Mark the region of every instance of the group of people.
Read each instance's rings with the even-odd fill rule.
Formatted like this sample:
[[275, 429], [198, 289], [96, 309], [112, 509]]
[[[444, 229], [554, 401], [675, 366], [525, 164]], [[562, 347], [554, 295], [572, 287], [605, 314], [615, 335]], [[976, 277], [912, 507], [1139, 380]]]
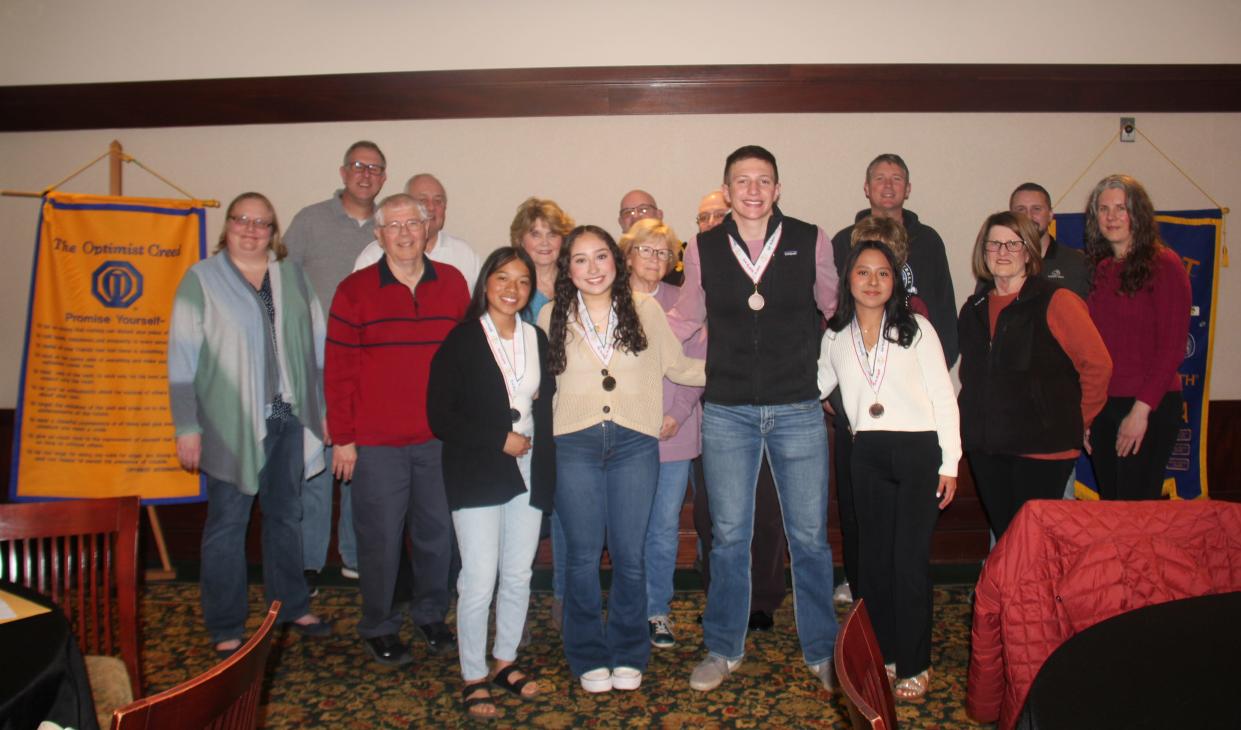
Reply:
[[[904, 205], [911, 191], [908, 166], [897, 154], [880, 155], [867, 168], [863, 189], [870, 206], [836, 236], [782, 213], [777, 159], [763, 147], [742, 146], [726, 158], [721, 188], [702, 199], [696, 236], [682, 244], [650, 194], [634, 189], [620, 202], [620, 241], [598, 225], [577, 225], [555, 202], [531, 197], [517, 208], [507, 245], [480, 260], [466, 243], [443, 232], [448, 196], [434, 175], [414, 175], [403, 192], [375, 202], [386, 179], [386, 160], [376, 144], [362, 140], [346, 150], [337, 194], [298, 213], [283, 240], [275, 211], [264, 195], [246, 192], [230, 203], [217, 254], [190, 268], [176, 293], [169, 346], [169, 377], [179, 459], [208, 476], [208, 514], [202, 546], [203, 619], [218, 653], [239, 648], [246, 618], [244, 534], [255, 494], [263, 507], [263, 569], [267, 598], [283, 601], [281, 620], [309, 637], [330, 635], [331, 623], [309, 611], [314, 577], [327, 560], [333, 482], [341, 484], [338, 542], [345, 575], [358, 578], [363, 605], [357, 631], [375, 661], [397, 667], [413, 660], [399, 636], [407, 610], [432, 651], [459, 650], [465, 710], [476, 718], [496, 716], [492, 687], [530, 698], [540, 691], [535, 677], [515, 662], [526, 631], [532, 564], [546, 516], [553, 550], [553, 612], [570, 670], [587, 692], [639, 689], [652, 648], [676, 644], [670, 610], [679, 518], [690, 481], [708, 581], [702, 624], [706, 654], [688, 677], [694, 691], [712, 691], [742, 664], [747, 631], [766, 629], [784, 593], [784, 544], [788, 546], [798, 633], [807, 670], [830, 691], [837, 624], [833, 602], [864, 596], [898, 697], [919, 698], [929, 687], [931, 620], [930, 545], [938, 514], [953, 501], [963, 449], [997, 538], [1026, 500], [1061, 497], [1080, 449], [1091, 452], [1102, 498], [1157, 499], [1180, 416], [1180, 362], [1188, 326], [1190, 286], [1178, 258], [1160, 241], [1149, 196], [1135, 179], [1115, 174], [1099, 182], [1087, 202], [1085, 255], [1058, 245], [1049, 232], [1052, 202], [1043, 187], [1025, 183], [980, 228], [972, 256], [979, 287], [957, 313], [943, 241]], [[834, 450], [846, 580], [836, 587], [827, 533], [829, 449], [824, 410], [836, 422]], [[605, 546], [613, 572], [605, 611], [598, 569]], [[494, 665], [487, 661], [488, 616], [495, 599]], [[445, 623], [455, 584], [457, 635]], [[960, 397], [948, 374], [960, 351]]]

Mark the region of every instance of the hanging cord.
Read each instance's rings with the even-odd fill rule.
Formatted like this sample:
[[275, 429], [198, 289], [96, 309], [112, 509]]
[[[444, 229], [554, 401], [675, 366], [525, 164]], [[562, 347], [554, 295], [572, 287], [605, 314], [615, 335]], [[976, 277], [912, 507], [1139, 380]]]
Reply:
[[[1165, 153], [1146, 135], [1139, 128], [1135, 128], [1136, 133], [1144, 140], [1189, 182], [1221, 211], [1220, 226], [1221, 250], [1221, 264], [1225, 269], [1230, 266], [1229, 254], [1226, 235], [1226, 221], [1229, 208], [1222, 205]], [[1058, 207], [1069, 191], [1073, 190], [1085, 175], [1112, 145], [1119, 139], [1119, 131], [1109, 137], [1108, 141], [1061, 196], [1053, 203], [1053, 209]]]
[[62, 185], [85, 171], [111, 154], [110, 151], [102, 154], [98, 157], [73, 172], [58, 182], [44, 188], [40, 197], [55, 190]]
[[[135, 164], [146, 172], [152, 175], [187, 198], [200, 203], [205, 207], [217, 208], [221, 206], [217, 200], [201, 200], [128, 154], [121, 151], [120, 156], [121, 161]], [[44, 188], [40, 193], [4, 190], [3, 194], [8, 195], [26, 197], [42, 197], [56, 190], [91, 167], [112, 154], [111, 149], [76, 170], [61, 180]]]
[[[154, 170], [146, 166], [137, 159], [127, 154], [122, 155], [124, 161], [135, 164], [142, 169], [152, 175], [179, 192], [184, 196], [193, 200], [198, 200], [198, 198], [172, 182]], [[219, 207], [218, 201], [203, 201], [207, 207]]]

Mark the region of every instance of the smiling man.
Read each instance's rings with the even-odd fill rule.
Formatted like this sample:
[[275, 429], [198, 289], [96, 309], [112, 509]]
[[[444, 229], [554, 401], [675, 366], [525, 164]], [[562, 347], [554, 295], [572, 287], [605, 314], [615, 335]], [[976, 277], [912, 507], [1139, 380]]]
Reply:
[[1059, 245], [1049, 231], [1054, 215], [1049, 192], [1042, 186], [1031, 181], [1018, 186], [1010, 196], [1009, 207], [1011, 212], [1026, 216], [1038, 226], [1043, 264], [1040, 276], [1069, 289], [1084, 299], [1089, 295], [1090, 283], [1087, 263], [1082, 252]]
[[650, 218], [663, 220], [663, 212], [658, 206], [652, 195], [642, 189], [635, 189], [630, 191], [623, 196], [619, 207], [618, 222], [622, 236], [637, 221]]
[[712, 691], [742, 662], [750, 607], [750, 556], [757, 478], [763, 453], [768, 455], [781, 503], [796, 506], [783, 515], [792, 562], [795, 611], [804, 660], [827, 689], [833, 689], [832, 656], [838, 627], [832, 604], [832, 557], [826, 534], [828, 443], [816, 382], [816, 350], [820, 337], [819, 315], [830, 316], [835, 309], [837, 276], [827, 238], [819, 227], [784, 215], [777, 205], [781, 190], [775, 157], [765, 148], [745, 145], [727, 157], [722, 191], [731, 211], [721, 224], [698, 235], [685, 252], [685, 283], [669, 319], [678, 335], [686, 339], [706, 323], [708, 336], [707, 376], [702, 430], [704, 467], [712, 519], [711, 580], [702, 627], [708, 655], [693, 671], [689, 685], [697, 691]]
[[411, 544], [414, 594], [410, 612], [432, 650], [439, 653], [451, 648], [455, 638], [443, 621], [449, 606], [448, 577], [451, 552], [451, 521], [441, 471], [441, 444], [433, 435], [427, 420], [426, 399], [431, 360], [446, 335], [464, 317], [469, 297], [463, 276], [452, 266], [437, 265], [425, 256], [429, 214], [412, 197], [402, 194], [387, 197], [376, 210], [374, 232], [385, 252], [382, 260], [345, 278], [333, 298], [327, 336], [325, 383], [329, 430], [336, 440], [332, 468], [337, 479], [353, 482], [353, 519], [356, 526], [362, 608], [358, 632], [375, 661], [388, 665], [408, 664], [413, 657], [398, 637], [404, 617], [393, 602], [407, 524]]
[[[371, 240], [374, 203], [386, 180], [386, 158], [373, 141], [360, 140], [347, 147], [339, 173], [343, 186], [328, 199], [308, 206], [296, 214], [283, 238], [290, 260], [299, 264], [307, 274], [323, 306], [329, 308], [338, 284], [351, 272], [353, 261]], [[302, 491], [302, 549], [305, 574], [313, 583], [325, 564], [331, 531], [333, 477], [329, 468], [304, 483]], [[338, 549], [342, 562], [341, 574], [348, 578], [357, 578], [357, 560], [351, 508], [351, 484], [341, 483], [340, 512], [337, 528]], [[325, 462], [330, 464], [333, 457], [329, 433], [325, 448]]]

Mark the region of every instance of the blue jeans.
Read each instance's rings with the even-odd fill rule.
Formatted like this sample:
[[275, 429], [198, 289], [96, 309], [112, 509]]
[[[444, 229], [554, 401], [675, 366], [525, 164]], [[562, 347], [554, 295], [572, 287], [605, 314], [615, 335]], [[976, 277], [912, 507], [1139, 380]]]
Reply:
[[660, 462], [658, 478], [645, 543], [645, 558], [647, 605], [647, 619], [668, 615], [673, 594], [673, 576], [679, 544], [679, 523], [689, 477], [691, 460]]
[[812, 666], [831, 659], [838, 627], [832, 602], [833, 576], [832, 552], [827, 540], [828, 445], [822, 407], [816, 399], [784, 405], [764, 406], [705, 404], [702, 429], [704, 467], [711, 515], [713, 543], [710, 555], [711, 582], [703, 621], [704, 643], [711, 654], [733, 661], [743, 658], [751, 593], [750, 567], [756, 485], [763, 451], [767, 453], [781, 507], [791, 560], [795, 614], [804, 660]]
[[[647, 626], [643, 550], [659, 466], [657, 439], [608, 422], [556, 437], [557, 483], [555, 502], [564, 531], [566, 547], [563, 641], [567, 660], [574, 677], [597, 668], [631, 667], [644, 671], [650, 652]], [[601, 619], [602, 601], [599, 568], [605, 538], [613, 567], [606, 623]]]
[[[326, 446], [324, 452], [326, 469], [305, 482], [302, 489], [302, 523], [303, 567], [307, 570], [321, 571], [325, 564], [331, 533], [332, 492], [334, 481], [332, 470], [332, 446]], [[357, 568], [356, 541], [352, 523], [351, 484], [342, 481], [339, 514], [337, 526], [338, 551], [345, 566]]]
[[555, 600], [563, 601], [565, 589], [565, 576], [566, 552], [564, 532], [560, 518], [557, 512], [553, 511], [549, 519], [550, 523], [553, 572], [552, 580], [553, 588], [553, 596]]
[[[303, 427], [295, 417], [284, 420], [267, 420], [267, 436], [263, 443], [266, 462], [260, 473], [258, 497], [262, 514], [262, 565], [266, 604], [278, 599], [283, 603], [278, 620], [283, 623], [299, 618], [309, 612], [309, 590], [302, 571], [301, 520], [300, 494], [304, 470]], [[207, 474], [208, 510], [201, 543], [201, 600], [205, 625], [214, 643], [243, 638], [248, 610], [245, 538], [255, 496], [241, 493], [236, 486]]]

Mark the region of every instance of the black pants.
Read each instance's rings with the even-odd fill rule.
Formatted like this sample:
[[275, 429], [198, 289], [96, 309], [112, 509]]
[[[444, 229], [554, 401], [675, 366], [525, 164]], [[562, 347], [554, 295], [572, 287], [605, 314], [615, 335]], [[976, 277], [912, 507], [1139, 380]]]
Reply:
[[[751, 610], [774, 614], [786, 596], [785, 558], [787, 550], [787, 541], [784, 530], [781, 508], [770, 467], [764, 454], [762, 461], [756, 488], [753, 537], [751, 545], [751, 579], [752, 585]], [[703, 460], [699, 457], [694, 460], [696, 490], [694, 496], [694, 524], [702, 547], [701, 574], [704, 595], [708, 592], [710, 580], [710, 555], [712, 543], [712, 525], [701, 464]]]
[[911, 677], [930, 667], [932, 592], [929, 561], [932, 534], [939, 514], [936, 492], [941, 455], [936, 432], [858, 432], [853, 444], [852, 471], [859, 540], [859, 576], [861, 597], [866, 601], [885, 663], [895, 663], [898, 677]]
[[1013, 455], [992, 454], [970, 451], [969, 458], [976, 489], [981, 499], [991, 528], [997, 540], [1002, 536], [1019, 510], [1027, 501], [1037, 499], [1063, 499], [1065, 484], [1076, 463], [1076, 459], [1042, 460]]
[[859, 589], [858, 578], [858, 532], [851, 467], [853, 438], [838, 388], [828, 398], [836, 414], [833, 418], [834, 436], [831, 453], [833, 460], [841, 537], [842, 561], [846, 579], [852, 592], [857, 593]]
[[1148, 426], [1137, 453], [1123, 458], [1116, 456], [1115, 443], [1120, 423], [1128, 414], [1135, 400], [1131, 397], [1110, 397], [1092, 425], [1090, 439], [1092, 450], [1091, 459], [1096, 478], [1100, 500], [1152, 500], [1161, 498], [1165, 470], [1183, 420], [1183, 401], [1181, 391], [1172, 391], [1167, 393], [1149, 415]]

